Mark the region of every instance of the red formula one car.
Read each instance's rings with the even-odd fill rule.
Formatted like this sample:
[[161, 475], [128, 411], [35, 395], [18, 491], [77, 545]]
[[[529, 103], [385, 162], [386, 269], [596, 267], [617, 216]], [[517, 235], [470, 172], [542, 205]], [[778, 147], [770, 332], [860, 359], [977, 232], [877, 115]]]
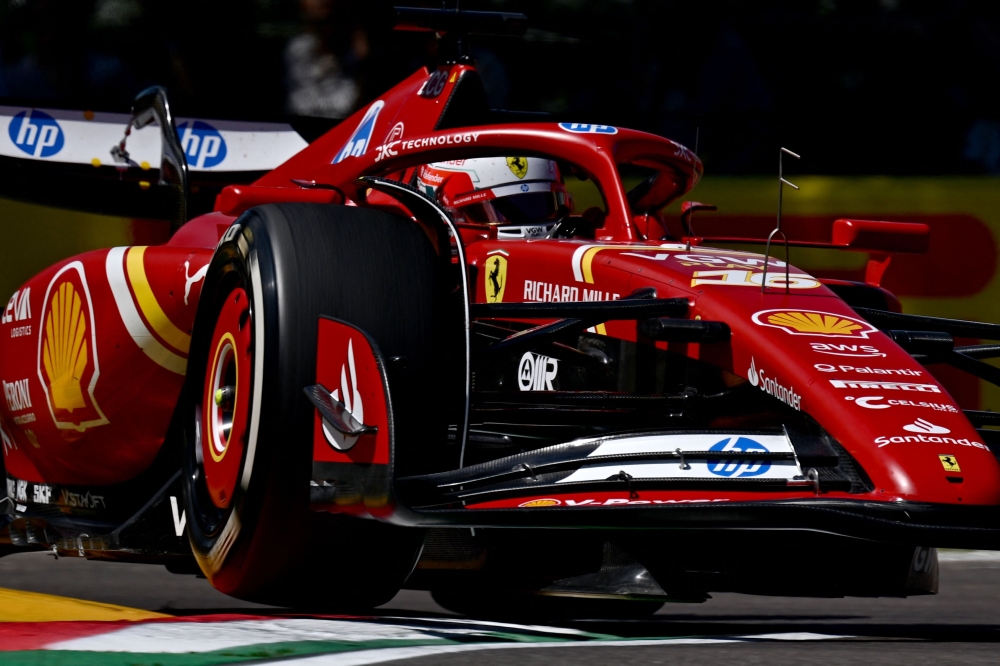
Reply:
[[[948, 363], [995, 383], [999, 372], [979, 359], [1000, 355], [999, 345], [955, 346], [954, 337], [1000, 340], [1000, 325], [904, 315], [895, 296], [877, 286], [889, 252], [921, 252], [929, 242], [926, 225], [838, 219], [815, 238], [780, 243], [871, 252], [866, 284], [818, 279], [774, 257], [716, 246], [764, 239], [697, 237], [690, 230], [691, 203], [678, 221], [660, 211], [697, 185], [703, 167], [692, 151], [666, 138], [613, 126], [556, 122], [489, 109], [477, 71], [454, 38], [455, 57], [434, 71], [422, 69], [250, 185], [225, 186], [210, 213], [186, 220], [189, 160], [220, 149], [176, 130], [161, 88], [137, 97], [128, 132], [157, 122], [162, 131], [161, 181], [176, 195], [177, 229], [166, 245], [99, 250], [61, 261], [26, 282], [9, 301], [0, 322], [1, 411], [6, 491], [0, 544], [69, 556], [160, 563], [179, 573], [202, 573], [222, 592], [261, 602], [355, 609], [384, 603], [403, 587], [429, 590], [446, 607], [470, 612], [588, 601], [646, 613], [666, 601], [702, 601], [713, 591], [815, 596], [928, 594], [937, 591], [936, 546], [1000, 549], [1000, 468], [993, 413], [963, 411], [928, 370], [928, 363]], [[411, 10], [401, 14], [411, 25], [455, 34], [523, 29], [520, 16]], [[8, 134], [17, 145], [57, 141], [35, 114], [12, 115]], [[602, 204], [575, 211], [568, 181], [594, 185]], [[126, 140], [114, 153], [131, 161]]]

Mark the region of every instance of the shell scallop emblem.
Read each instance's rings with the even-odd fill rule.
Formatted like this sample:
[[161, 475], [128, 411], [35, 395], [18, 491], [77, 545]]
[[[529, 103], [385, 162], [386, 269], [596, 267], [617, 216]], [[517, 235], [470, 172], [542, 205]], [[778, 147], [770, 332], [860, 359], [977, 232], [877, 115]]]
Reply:
[[87, 322], [81, 311], [81, 300], [72, 283], [68, 281], [60, 284], [53, 297], [44, 325], [42, 358], [45, 371], [50, 381], [51, 400], [55, 408], [70, 411], [85, 407], [80, 380], [87, 365], [88, 355], [86, 342]]
[[751, 319], [758, 325], [782, 329], [787, 333], [795, 335], [867, 339], [876, 329], [865, 321], [842, 315], [816, 311], [800, 310], [768, 310], [755, 313]]
[[518, 508], [526, 508], [545, 507], [558, 506], [562, 504], [561, 500], [550, 498], [544, 498], [542, 499], [538, 499], [530, 500], [520, 504]]
[[43, 304], [42, 328], [39, 337], [38, 368], [39, 378], [45, 393], [53, 420], [58, 428], [82, 431], [90, 427], [108, 423], [93, 395], [99, 375], [92, 305], [82, 263], [73, 262], [63, 267], [50, 282]]

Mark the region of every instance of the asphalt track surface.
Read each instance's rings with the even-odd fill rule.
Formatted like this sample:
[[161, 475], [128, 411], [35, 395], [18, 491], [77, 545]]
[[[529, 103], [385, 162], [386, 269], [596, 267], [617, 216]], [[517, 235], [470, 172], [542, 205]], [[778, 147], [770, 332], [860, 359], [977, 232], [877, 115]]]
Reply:
[[[397, 663], [411, 666], [465, 664], [489, 665], [578, 664], [821, 664], [866, 662], [876, 664], [1000, 664], [1000, 553], [943, 553], [939, 595], [906, 599], [793, 599], [720, 594], [702, 605], [670, 604], [648, 621], [586, 620], [549, 627], [486, 627], [549, 643], [499, 643], [490, 638], [471, 643], [401, 648], [378, 644], [378, 649], [307, 657], [287, 656], [275, 661], [263, 654], [229, 663], [338, 664]], [[141, 627], [163, 630], [196, 618], [183, 629], [192, 640], [207, 616], [255, 616], [255, 622], [244, 622], [244, 630], [263, 625], [344, 626], [363, 633], [376, 625], [379, 631], [433, 631], [436, 637], [483, 629], [441, 609], [426, 593], [405, 591], [379, 610], [379, 617], [350, 624], [324, 618], [290, 618], [289, 611], [250, 604], [218, 594], [203, 579], [169, 574], [163, 567], [95, 562], [31, 553], [0, 558], [0, 620], [78, 619], [59, 615], [85, 606], [64, 597], [129, 607], [94, 612], [112, 613], [119, 620], [155, 618]], [[0, 644], [0, 663], [51, 664], [104, 663], [80, 658], [81, 652], [47, 652], [44, 659], [19, 660], [24, 652], [5, 652]], [[0, 642], [16, 640], [19, 628], [40, 634], [75, 624], [64, 622], [6, 625], [0, 621]], [[174, 658], [113, 663], [209, 663], [177, 653]], [[16, 617], [31, 608], [40, 608], [40, 617]], [[10, 590], [59, 595], [59, 599], [19, 593]], [[613, 640], [590, 640], [594, 635], [611, 636]], [[159, 614], [181, 618], [156, 619]], [[137, 624], [120, 621], [115, 627]]]

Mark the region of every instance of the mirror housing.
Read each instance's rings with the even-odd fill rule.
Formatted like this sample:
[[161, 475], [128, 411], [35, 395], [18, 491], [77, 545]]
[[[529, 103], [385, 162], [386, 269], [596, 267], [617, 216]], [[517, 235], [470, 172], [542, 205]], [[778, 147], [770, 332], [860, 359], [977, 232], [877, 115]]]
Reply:
[[188, 166], [183, 148], [178, 138], [175, 125], [170, 110], [166, 89], [161, 86], [152, 86], [139, 93], [133, 102], [130, 119], [120, 144], [112, 148], [111, 153], [115, 160], [131, 166], [136, 164], [130, 161], [125, 145], [132, 128], [141, 129], [155, 123], [159, 124], [161, 131], [161, 158], [158, 185], [170, 187], [174, 194], [175, 205], [171, 218], [171, 229], [174, 233], [187, 222], [187, 202], [189, 190]]

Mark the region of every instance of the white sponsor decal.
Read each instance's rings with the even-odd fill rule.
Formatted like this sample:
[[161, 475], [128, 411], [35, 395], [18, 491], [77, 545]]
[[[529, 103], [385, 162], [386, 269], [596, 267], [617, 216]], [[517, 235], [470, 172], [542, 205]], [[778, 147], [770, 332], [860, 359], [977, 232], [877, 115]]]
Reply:
[[814, 364], [814, 367], [821, 372], [855, 372], [859, 374], [892, 375], [915, 376], [921, 376], [924, 372], [905, 368], [897, 369], [887, 369], [846, 365]]
[[[360, 426], [364, 421], [364, 406], [358, 389], [355, 362], [353, 351], [353, 340], [349, 340], [347, 352], [347, 365], [342, 365], [341, 374], [341, 388], [333, 390], [330, 394], [334, 401], [342, 402], [346, 410]], [[355, 445], [359, 437], [346, 435], [331, 427], [324, 419], [323, 424], [323, 431], [326, 441], [335, 449], [341, 451], [347, 451]]]
[[52, 490], [51, 486], [40, 484], [33, 484], [33, 503], [48, 504], [51, 498]]
[[884, 357], [887, 356], [875, 347], [870, 345], [828, 343], [810, 342], [812, 350], [817, 353], [848, 357]]
[[896, 443], [924, 443], [951, 444], [977, 448], [988, 451], [989, 447], [982, 443], [975, 441], [971, 441], [965, 438], [959, 439], [948, 437], [943, 437], [932, 435], [916, 434], [914, 435], [887, 437], [883, 436], [878, 437], [874, 440], [881, 448], [889, 444]]
[[189, 272], [190, 266], [190, 262], [186, 260], [184, 263], [185, 271], [185, 281], [184, 304], [188, 305], [189, 298], [191, 287], [196, 283], [204, 279], [207, 274], [209, 264], [207, 263], [199, 269], [192, 275]]
[[16, 500], [22, 502], [27, 502], [27, 481], [23, 480], [16, 480]]
[[903, 426], [903, 429], [909, 432], [928, 434], [950, 434], [951, 431], [947, 428], [940, 426], [938, 426], [924, 419], [917, 419], [911, 424]]
[[[673, 257], [684, 266], [704, 265], [728, 268], [763, 269], [765, 261], [764, 256], [749, 256], [743, 257], [723, 255], [710, 256], [702, 254], [678, 254]], [[770, 258], [767, 262], [768, 266], [784, 269], [786, 263], [775, 258]]]
[[410, 150], [428, 147], [475, 143], [478, 141], [479, 132], [468, 132], [464, 133], [457, 133], [440, 136], [434, 136], [402, 141], [400, 146], [400, 150]]
[[393, 127], [388, 134], [382, 145], [376, 148], [377, 153], [374, 161], [378, 162], [385, 158], [398, 155], [397, 147], [401, 142], [405, 127], [404, 122], [398, 122]]
[[170, 496], [170, 501], [175, 535], [179, 537], [183, 536], [186, 524], [186, 511], [179, 511], [177, 496]]
[[28, 287], [22, 290], [16, 291], [9, 301], [0, 318], [0, 323], [5, 324], [13, 322], [23, 321], [31, 319], [30, 294], [31, 289]]
[[582, 301], [586, 302], [597, 301], [617, 300], [620, 296], [618, 293], [608, 292], [595, 289], [581, 288], [540, 281], [524, 280], [523, 300], [529, 302], [573, 302]]
[[[692, 275], [691, 286], [712, 285], [762, 287], [764, 280], [764, 274], [754, 272], [750, 270], [734, 270], [695, 271]], [[803, 273], [791, 273], [786, 277], [785, 272], [767, 272], [767, 288], [812, 289], [820, 287], [821, 283], [813, 277]]]
[[32, 423], [36, 421], [36, 416], [32, 411], [31, 413], [15, 416], [14, 416], [12, 420], [17, 425], [24, 425]]
[[518, 386], [521, 391], [550, 391], [554, 390], [552, 382], [557, 377], [558, 369], [558, 360], [542, 355], [526, 352], [520, 360], [518, 371]]
[[853, 401], [859, 406], [869, 409], [887, 409], [893, 406], [916, 407], [927, 408], [942, 412], [955, 413], [959, 412], [958, 408], [953, 405], [931, 402], [894, 399], [886, 400], [884, 396], [867, 396], [856, 398], [852, 396], [846, 396], [844, 400]]
[[9, 411], [14, 412], [32, 408], [32, 403], [29, 390], [29, 379], [26, 378], [12, 382], [2, 381], [3, 390]]
[[838, 388], [885, 390], [894, 390], [924, 392], [937, 393], [941, 393], [939, 387], [933, 384], [925, 384], [898, 382], [887, 382], [872, 380], [853, 380], [831, 379], [830, 382], [833, 387]]
[[797, 410], [801, 410], [801, 396], [792, 388], [787, 388], [783, 386], [776, 380], [766, 376], [764, 368], [757, 369], [755, 360], [752, 356], [750, 368], [748, 370], [748, 378], [751, 385], [759, 388], [765, 392]]

